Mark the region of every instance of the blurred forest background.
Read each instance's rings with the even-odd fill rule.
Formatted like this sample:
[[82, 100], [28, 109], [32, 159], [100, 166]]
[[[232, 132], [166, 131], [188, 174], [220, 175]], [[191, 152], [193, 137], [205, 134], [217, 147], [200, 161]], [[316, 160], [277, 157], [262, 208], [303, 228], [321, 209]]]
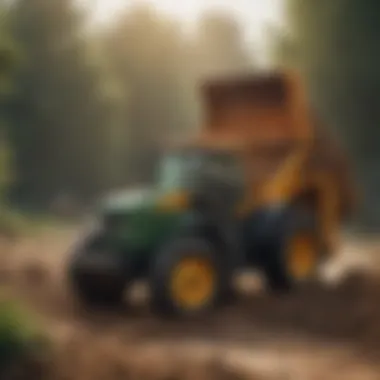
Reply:
[[[26, 209], [47, 210], [58, 196], [70, 195], [83, 205], [111, 189], [151, 180], [159, 152], [160, 138], [194, 133], [200, 113], [197, 86], [205, 75], [219, 71], [255, 69], [257, 60], [246, 42], [239, 22], [227, 13], [205, 13], [198, 21], [195, 32], [190, 35], [184, 32], [180, 22], [143, 4], [119, 13], [111, 24], [92, 27], [90, 9], [78, 8], [73, 0], [0, 0], [0, 89], [1, 93], [0, 156], [0, 187], [3, 204]], [[286, 19], [283, 27], [268, 25], [271, 63], [274, 67], [296, 66], [305, 77], [310, 97], [321, 118], [338, 134], [351, 154], [364, 201], [359, 220], [361, 225], [377, 229], [380, 225], [380, 172], [378, 168], [380, 133], [380, 25], [378, 21], [380, 2], [349, 0], [283, 0], [286, 4]]]

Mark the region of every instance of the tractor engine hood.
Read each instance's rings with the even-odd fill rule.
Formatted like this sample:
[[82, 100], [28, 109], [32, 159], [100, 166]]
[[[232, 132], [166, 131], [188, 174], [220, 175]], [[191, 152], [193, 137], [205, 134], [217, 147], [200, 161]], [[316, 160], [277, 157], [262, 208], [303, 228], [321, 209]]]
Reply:
[[165, 213], [180, 212], [188, 208], [190, 204], [190, 195], [187, 191], [163, 192], [154, 189], [144, 188], [139, 189], [127, 190], [112, 194], [105, 198], [101, 204], [101, 212], [107, 214], [121, 213], [139, 211], [155, 211], [159, 213]]
[[112, 213], [122, 211], [132, 211], [138, 209], [144, 208], [155, 203], [155, 193], [152, 189], [143, 188], [139, 189], [128, 190], [122, 191], [108, 195], [101, 203], [101, 207], [102, 211], [108, 213]]
[[107, 238], [115, 244], [127, 247], [129, 252], [148, 252], [161, 244], [168, 236], [172, 236], [177, 229], [181, 228], [181, 220], [188, 209], [187, 196], [176, 192], [162, 192], [157, 189], [133, 189], [110, 195], [103, 200], [100, 210], [100, 218], [103, 222], [105, 227]]

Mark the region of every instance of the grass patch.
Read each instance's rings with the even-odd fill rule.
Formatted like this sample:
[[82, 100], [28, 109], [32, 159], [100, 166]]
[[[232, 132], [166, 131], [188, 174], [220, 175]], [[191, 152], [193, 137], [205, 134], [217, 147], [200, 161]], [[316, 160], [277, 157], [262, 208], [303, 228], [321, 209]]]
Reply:
[[39, 361], [44, 355], [50, 351], [50, 345], [48, 340], [39, 328], [35, 319], [31, 313], [16, 302], [12, 300], [0, 301], [0, 378], [14, 369], [21, 370], [26, 363], [30, 364]]
[[10, 238], [14, 238], [20, 235], [25, 231], [26, 231], [30, 223], [26, 217], [20, 213], [14, 211], [7, 208], [2, 207], [0, 210], [0, 235]]
[[68, 221], [46, 214], [39, 214], [25, 213], [14, 209], [4, 208], [0, 208], [0, 236], [3, 236], [7, 238], [16, 238], [21, 236], [30, 235], [45, 231], [50, 229], [54, 229], [67, 227], [70, 223]]

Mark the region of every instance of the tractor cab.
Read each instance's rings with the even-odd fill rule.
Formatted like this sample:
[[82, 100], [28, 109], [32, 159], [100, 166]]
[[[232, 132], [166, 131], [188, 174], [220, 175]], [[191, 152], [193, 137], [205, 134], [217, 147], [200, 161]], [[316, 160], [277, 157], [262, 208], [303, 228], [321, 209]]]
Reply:
[[164, 156], [159, 166], [157, 181], [157, 186], [164, 199], [187, 199], [188, 207], [212, 208], [212, 203], [220, 211], [230, 206], [236, 205], [244, 190], [244, 182], [245, 178], [242, 161], [238, 151], [230, 149], [207, 148], [197, 146], [193, 146], [182, 149], [173, 150]]

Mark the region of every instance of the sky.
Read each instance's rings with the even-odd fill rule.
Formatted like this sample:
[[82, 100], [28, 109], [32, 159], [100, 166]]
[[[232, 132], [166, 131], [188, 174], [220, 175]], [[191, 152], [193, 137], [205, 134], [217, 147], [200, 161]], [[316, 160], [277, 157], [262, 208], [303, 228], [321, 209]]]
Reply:
[[[247, 41], [252, 41], [257, 50], [261, 51], [265, 50], [266, 42], [265, 28], [268, 23], [273, 24], [281, 24], [283, 17], [283, 12], [282, 5], [284, 0], [143, 0], [154, 5], [158, 9], [169, 15], [173, 16], [182, 21], [185, 27], [190, 27], [204, 10], [211, 9], [222, 9], [235, 16], [242, 24]], [[89, 4], [94, 11], [95, 19], [101, 21], [110, 21], [122, 9], [132, 4], [142, 0], [91, 0]]]

